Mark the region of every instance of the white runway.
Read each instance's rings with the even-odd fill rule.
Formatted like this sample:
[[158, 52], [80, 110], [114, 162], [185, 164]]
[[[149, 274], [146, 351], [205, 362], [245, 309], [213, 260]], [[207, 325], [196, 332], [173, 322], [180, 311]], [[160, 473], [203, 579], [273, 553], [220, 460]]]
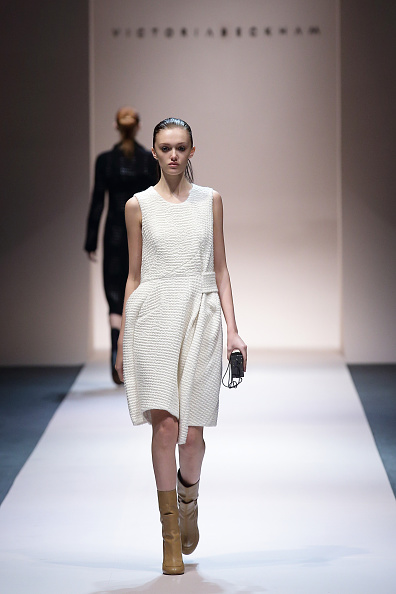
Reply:
[[207, 455], [204, 462], [199, 503], [201, 542], [192, 557], [185, 557], [186, 575], [174, 577], [161, 575], [162, 545], [154, 479], [151, 467], [149, 426], [132, 427], [123, 390], [112, 387], [106, 362], [93, 362], [83, 370], [15, 482], [0, 509], [0, 590], [2, 594], [131, 594], [136, 592], [188, 594], [247, 593], [296, 594], [396, 594], [396, 503], [350, 376], [340, 357], [320, 357], [268, 359], [250, 364], [245, 382], [236, 390], [222, 389], [218, 428], [206, 429]]

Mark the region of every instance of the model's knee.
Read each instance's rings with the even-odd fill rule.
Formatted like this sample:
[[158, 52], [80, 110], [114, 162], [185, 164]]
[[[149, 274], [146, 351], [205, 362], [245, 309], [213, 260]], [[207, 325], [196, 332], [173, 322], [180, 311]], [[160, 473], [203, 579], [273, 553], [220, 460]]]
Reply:
[[174, 417], [169, 415], [161, 419], [153, 428], [153, 441], [155, 441], [156, 445], [162, 448], [176, 447], [176, 445], [178, 434], [178, 425], [177, 421]]
[[205, 443], [203, 437], [202, 430], [194, 428], [195, 427], [190, 427], [187, 436], [186, 443], [180, 446], [184, 453], [188, 455], [194, 455], [197, 453], [203, 454], [205, 450]]

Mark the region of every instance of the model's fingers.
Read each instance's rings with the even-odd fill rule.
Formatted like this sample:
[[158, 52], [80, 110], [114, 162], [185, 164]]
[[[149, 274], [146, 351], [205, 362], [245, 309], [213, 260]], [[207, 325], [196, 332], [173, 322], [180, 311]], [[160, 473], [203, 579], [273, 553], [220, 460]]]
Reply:
[[244, 363], [244, 370], [246, 373], [247, 361], [247, 347], [246, 344], [242, 351]]

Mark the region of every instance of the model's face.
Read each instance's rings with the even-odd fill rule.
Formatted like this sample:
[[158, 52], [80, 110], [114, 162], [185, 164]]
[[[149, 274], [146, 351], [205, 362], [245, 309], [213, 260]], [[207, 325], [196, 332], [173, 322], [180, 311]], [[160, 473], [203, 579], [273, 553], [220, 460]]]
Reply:
[[187, 165], [188, 159], [192, 157], [195, 151], [195, 147], [191, 147], [190, 137], [188, 131], [180, 127], [175, 127], [160, 130], [155, 139], [155, 145], [152, 150], [154, 156], [158, 161], [162, 171], [166, 174], [184, 174]]

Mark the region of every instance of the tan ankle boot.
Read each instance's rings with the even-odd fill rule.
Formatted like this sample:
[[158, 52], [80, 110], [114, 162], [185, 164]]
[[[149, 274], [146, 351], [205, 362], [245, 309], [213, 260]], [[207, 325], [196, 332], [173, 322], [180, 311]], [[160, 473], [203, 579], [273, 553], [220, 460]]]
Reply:
[[182, 558], [181, 545], [176, 490], [170, 491], [157, 491], [162, 528], [163, 544], [163, 559], [162, 570], [164, 574], [171, 575], [179, 575], [184, 573], [184, 566]]
[[178, 493], [179, 515], [180, 526], [182, 546], [182, 552], [187, 555], [191, 554], [197, 547], [199, 540], [199, 532], [197, 523], [198, 515], [198, 507], [197, 502], [199, 485], [199, 481], [190, 487], [185, 487], [181, 481], [180, 470], [178, 473]]

